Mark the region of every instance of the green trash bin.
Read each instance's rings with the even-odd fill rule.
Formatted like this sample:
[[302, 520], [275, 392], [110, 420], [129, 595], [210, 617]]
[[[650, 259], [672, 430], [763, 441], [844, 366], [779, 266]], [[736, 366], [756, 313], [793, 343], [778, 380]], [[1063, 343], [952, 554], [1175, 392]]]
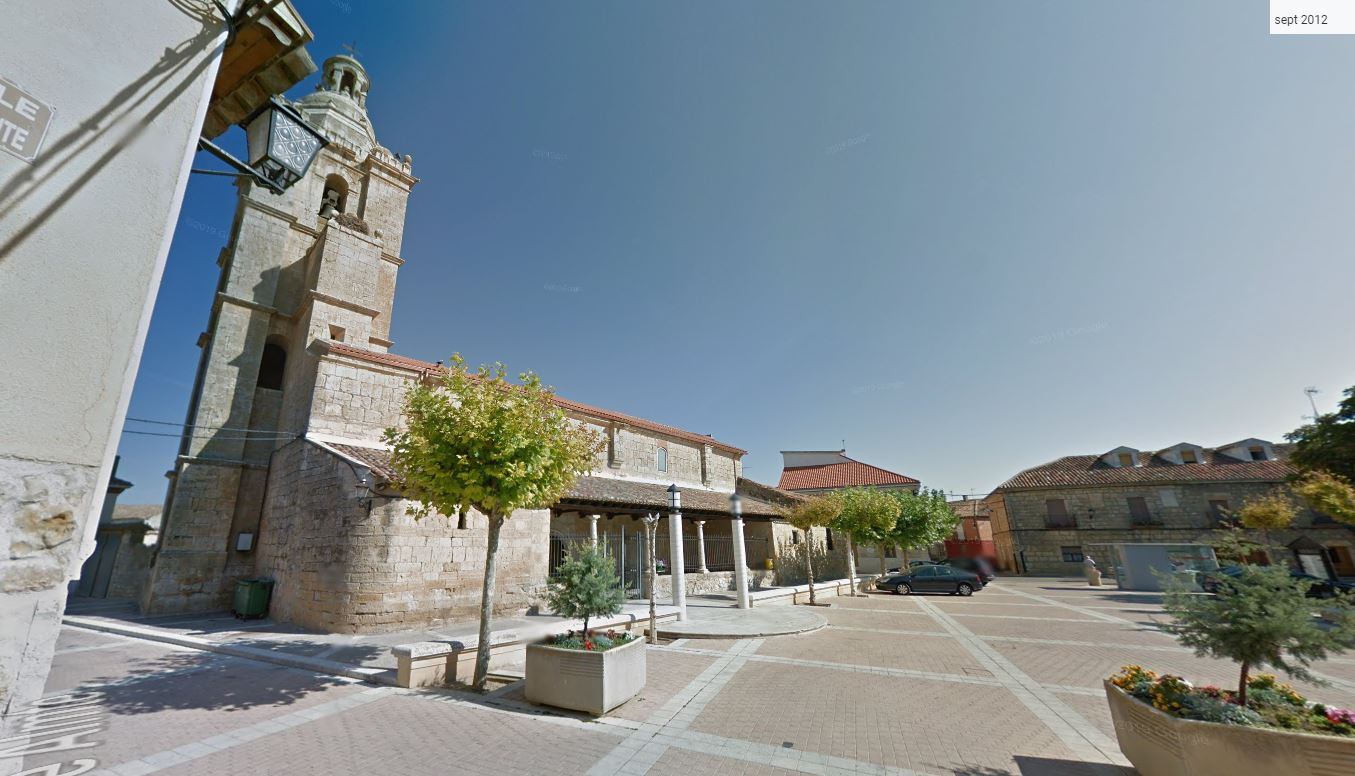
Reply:
[[273, 580], [264, 578], [238, 580], [235, 590], [232, 611], [237, 618], [244, 619], [263, 618], [267, 613], [273, 585]]

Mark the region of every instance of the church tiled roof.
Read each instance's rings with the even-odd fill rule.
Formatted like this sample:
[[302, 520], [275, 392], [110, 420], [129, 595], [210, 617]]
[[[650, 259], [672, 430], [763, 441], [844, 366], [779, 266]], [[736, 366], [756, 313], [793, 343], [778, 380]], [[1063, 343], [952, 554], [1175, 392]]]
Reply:
[[[714, 447], [740, 455], [746, 454], [746, 450], [719, 441], [709, 435], [699, 434], [668, 425], [578, 402], [556, 395], [553, 401], [564, 410], [619, 423]], [[371, 363], [418, 372], [435, 373], [441, 372], [444, 368], [439, 364], [394, 354], [368, 350], [333, 341], [324, 340], [318, 343], [326, 352]]]
[[856, 486], [909, 485], [920, 483], [916, 479], [851, 459], [836, 463], [783, 468], [778, 486], [785, 490], [812, 490], [846, 488]]
[[[604, 509], [608, 506], [627, 507], [665, 511], [668, 503], [667, 485], [605, 477], [585, 476], [579, 478], [569, 493], [562, 501], [562, 505], [597, 506]], [[729, 516], [730, 494], [725, 492], [691, 489], [682, 489], [682, 512]], [[752, 494], [740, 491], [743, 515], [753, 517], [778, 517], [784, 513], [781, 506]]]

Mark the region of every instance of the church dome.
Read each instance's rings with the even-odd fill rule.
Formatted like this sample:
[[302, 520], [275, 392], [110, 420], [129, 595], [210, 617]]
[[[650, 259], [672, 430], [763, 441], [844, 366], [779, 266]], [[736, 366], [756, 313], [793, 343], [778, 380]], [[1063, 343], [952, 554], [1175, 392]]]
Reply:
[[320, 129], [333, 141], [352, 146], [362, 154], [368, 153], [377, 143], [365, 107], [370, 83], [370, 79], [363, 65], [352, 56], [340, 54], [330, 57], [323, 63], [322, 76], [315, 91], [299, 100], [295, 105], [310, 123]]

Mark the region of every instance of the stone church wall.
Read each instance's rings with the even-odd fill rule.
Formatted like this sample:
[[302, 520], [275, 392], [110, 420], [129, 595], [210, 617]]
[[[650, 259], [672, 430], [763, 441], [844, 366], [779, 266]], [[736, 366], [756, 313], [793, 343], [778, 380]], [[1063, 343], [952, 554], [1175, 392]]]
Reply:
[[323, 357], [319, 362], [309, 425], [310, 431], [370, 442], [380, 442], [385, 428], [399, 425], [404, 394], [412, 377], [412, 373], [375, 369], [369, 365], [357, 365]]
[[[272, 616], [300, 625], [335, 632], [373, 632], [423, 628], [478, 618], [488, 520], [477, 513], [467, 515], [465, 528], [460, 528], [458, 518], [432, 514], [418, 519], [408, 513], [408, 501], [375, 497], [369, 507], [359, 496], [353, 471], [347, 462], [315, 445], [303, 442], [288, 447], [276, 454], [257, 551], [256, 573], [275, 579]], [[516, 512], [506, 523], [500, 537], [495, 611], [500, 614], [517, 614], [541, 602], [546, 580], [549, 526], [548, 511]]]

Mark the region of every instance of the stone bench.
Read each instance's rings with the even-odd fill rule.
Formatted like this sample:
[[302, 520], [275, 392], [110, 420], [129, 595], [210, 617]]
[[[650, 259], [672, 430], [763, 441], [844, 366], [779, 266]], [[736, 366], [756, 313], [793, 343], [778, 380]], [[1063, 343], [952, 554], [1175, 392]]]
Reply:
[[[426, 641], [394, 646], [392, 651], [397, 663], [397, 685], [401, 687], [433, 687], [455, 682], [467, 684], [472, 682], [478, 641], [473, 637], [462, 640]], [[582, 629], [582, 620], [561, 620], [516, 630], [491, 632], [489, 668], [490, 672], [524, 664], [527, 644], [541, 642], [547, 637]], [[647, 606], [643, 616], [635, 612], [624, 612], [616, 616], [596, 619], [589, 624], [593, 632], [610, 629], [643, 632], [648, 625]], [[657, 606], [656, 615], [660, 622], [676, 619], [677, 610], [670, 606]]]

